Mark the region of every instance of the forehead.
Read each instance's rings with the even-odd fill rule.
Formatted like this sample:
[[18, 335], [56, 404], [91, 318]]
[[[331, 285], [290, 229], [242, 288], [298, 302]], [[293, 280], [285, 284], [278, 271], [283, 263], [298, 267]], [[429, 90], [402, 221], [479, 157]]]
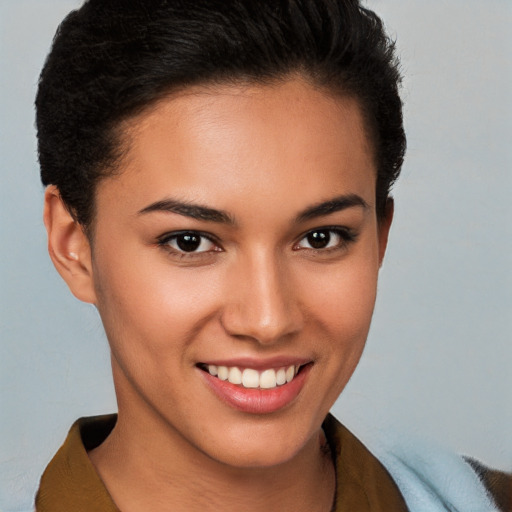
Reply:
[[108, 195], [108, 201], [130, 195], [133, 206], [143, 208], [145, 204], [169, 196], [202, 203], [229, 210], [268, 198], [275, 205], [286, 193], [289, 209], [301, 210], [305, 203], [318, 202], [338, 193], [357, 193], [373, 204], [375, 181], [375, 167], [359, 104], [353, 97], [330, 94], [299, 79], [268, 85], [224, 85], [192, 87], [166, 97], [150, 109], [129, 121], [125, 129], [127, 150], [120, 173], [113, 179], [103, 180], [98, 190], [98, 209], [103, 195]]

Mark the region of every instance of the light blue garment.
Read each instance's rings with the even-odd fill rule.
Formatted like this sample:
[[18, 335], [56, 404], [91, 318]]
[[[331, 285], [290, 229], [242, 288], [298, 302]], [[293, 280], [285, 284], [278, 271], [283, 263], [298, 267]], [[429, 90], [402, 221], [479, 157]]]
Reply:
[[380, 453], [375, 453], [394, 479], [403, 495], [410, 512], [498, 512], [481, 481], [468, 463], [461, 457], [437, 445], [423, 441], [404, 441], [403, 437], [393, 448], [384, 450]]

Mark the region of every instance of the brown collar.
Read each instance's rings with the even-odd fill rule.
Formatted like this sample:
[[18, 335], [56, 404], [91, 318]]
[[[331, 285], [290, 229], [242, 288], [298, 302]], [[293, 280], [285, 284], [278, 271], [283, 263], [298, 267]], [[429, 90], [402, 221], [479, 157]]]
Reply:
[[[65, 442], [56, 454], [44, 472], [36, 499], [36, 512], [63, 512], [76, 511], [119, 512], [108, 492], [89, 459], [87, 452], [102, 443], [113, 429], [118, 415], [110, 415], [78, 419], [72, 427]], [[334, 512], [370, 512], [407, 512], [407, 507], [395, 483], [382, 465], [355, 436], [351, 433], [332, 416], [328, 415], [323, 426], [335, 463], [337, 484]]]

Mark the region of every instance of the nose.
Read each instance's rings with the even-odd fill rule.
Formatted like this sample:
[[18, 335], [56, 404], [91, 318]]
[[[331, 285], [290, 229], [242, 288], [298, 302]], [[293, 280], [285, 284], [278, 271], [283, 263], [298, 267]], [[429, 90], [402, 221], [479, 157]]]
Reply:
[[273, 255], [264, 250], [259, 254], [254, 254], [247, 258], [241, 258], [235, 268], [231, 269], [226, 299], [221, 318], [222, 324], [228, 334], [242, 339], [252, 339], [263, 345], [270, 345], [298, 333], [303, 327], [303, 317], [300, 305], [299, 294], [294, 284], [287, 266]]

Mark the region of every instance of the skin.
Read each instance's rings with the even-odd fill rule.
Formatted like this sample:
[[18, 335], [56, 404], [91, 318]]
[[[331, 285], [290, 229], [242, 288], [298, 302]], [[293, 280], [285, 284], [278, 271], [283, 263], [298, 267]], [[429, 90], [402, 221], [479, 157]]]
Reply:
[[[129, 122], [125, 131], [129, 148], [120, 173], [98, 184], [93, 241], [89, 240], [67, 212], [55, 187], [47, 187], [45, 209], [51, 258], [74, 294], [81, 300], [97, 305], [110, 343], [114, 381], [119, 405], [119, 420], [110, 437], [89, 455], [119, 508], [125, 512], [144, 510], [267, 510], [330, 511], [334, 493], [334, 472], [330, 457], [325, 455], [322, 421], [354, 371], [363, 350], [373, 312], [378, 273], [384, 255], [392, 214], [391, 206], [385, 219], [378, 220], [375, 211], [375, 163], [356, 99], [330, 95], [296, 77], [276, 85], [195, 87], [174, 95]], [[206, 384], [197, 363], [238, 356], [259, 360], [276, 356], [295, 357], [309, 361], [309, 370], [301, 391], [287, 406], [266, 415], [239, 411], [218, 398]], [[232, 223], [199, 220], [171, 211], [142, 211], [157, 202], [172, 199], [224, 211]], [[175, 239], [160, 244], [163, 235], [184, 230], [206, 233], [214, 242], [204, 239], [199, 254], [178, 252]], [[358, 197], [365, 203], [308, 218], [296, 218], [308, 208], [341, 196]], [[335, 226], [354, 235], [351, 241], [332, 233], [329, 248], [313, 249], [306, 235], [313, 230]]]

